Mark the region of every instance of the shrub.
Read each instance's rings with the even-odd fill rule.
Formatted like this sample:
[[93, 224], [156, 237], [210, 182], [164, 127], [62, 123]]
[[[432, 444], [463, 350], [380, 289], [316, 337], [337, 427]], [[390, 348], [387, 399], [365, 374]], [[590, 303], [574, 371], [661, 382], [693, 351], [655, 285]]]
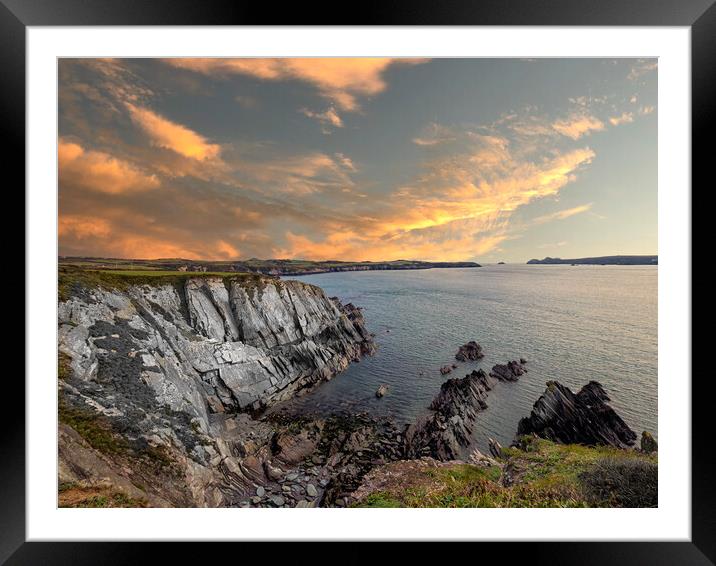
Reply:
[[583, 485], [588, 498], [595, 503], [607, 504], [611, 506], [628, 507], [658, 507], [658, 467], [656, 463], [650, 461], [633, 458], [629, 459], [605, 458], [597, 461], [591, 469], [580, 475], [580, 479]]

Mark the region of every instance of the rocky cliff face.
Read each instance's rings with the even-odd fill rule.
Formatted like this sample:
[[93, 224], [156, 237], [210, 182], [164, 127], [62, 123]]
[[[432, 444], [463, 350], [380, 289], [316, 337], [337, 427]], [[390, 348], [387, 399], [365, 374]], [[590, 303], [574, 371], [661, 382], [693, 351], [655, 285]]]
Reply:
[[165, 450], [183, 469], [191, 492], [186, 503], [197, 505], [231, 505], [232, 489], [238, 494], [251, 485], [245, 438], [235, 443], [231, 441], [242, 434], [261, 435], [256, 425], [239, 427], [237, 414], [258, 411], [337, 374], [374, 347], [359, 308], [328, 298], [320, 288], [299, 282], [264, 278], [184, 278], [167, 284], [126, 285], [121, 288], [76, 288], [59, 306], [59, 352], [68, 365], [67, 378], [60, 381], [60, 402], [71, 415], [78, 411], [89, 411], [100, 416], [131, 445], [134, 455], [144, 447]]

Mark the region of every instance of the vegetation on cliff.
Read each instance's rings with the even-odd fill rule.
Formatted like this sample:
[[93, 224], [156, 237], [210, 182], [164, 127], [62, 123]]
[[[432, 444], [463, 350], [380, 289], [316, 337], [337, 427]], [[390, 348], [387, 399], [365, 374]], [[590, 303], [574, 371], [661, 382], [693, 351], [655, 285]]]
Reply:
[[233, 273], [241, 272], [274, 275], [298, 275], [342, 271], [391, 270], [470, 267], [480, 267], [480, 264], [473, 262], [432, 262], [412, 260], [398, 260], [377, 262], [365, 261], [315, 261], [299, 259], [251, 259], [239, 261], [206, 261], [177, 258], [150, 260], [79, 257], [60, 257], [60, 266], [68, 266], [94, 270], [155, 272], [159, 271]]
[[657, 507], [657, 455], [605, 446], [591, 447], [579, 445], [566, 445], [532, 437], [521, 437], [520, 447], [503, 448], [502, 456], [489, 465], [475, 465], [460, 461], [440, 462], [428, 459], [394, 462], [372, 472], [367, 476], [363, 487], [355, 493], [353, 507]]
[[137, 285], [183, 285], [187, 279], [196, 278], [219, 278], [225, 280], [237, 280], [243, 283], [258, 285], [266, 276], [254, 273], [195, 271], [197, 272], [162, 270], [112, 270], [90, 269], [73, 265], [60, 265], [58, 272], [58, 295], [60, 300], [66, 300], [73, 295], [84, 290], [95, 288], [114, 289], [122, 291]]

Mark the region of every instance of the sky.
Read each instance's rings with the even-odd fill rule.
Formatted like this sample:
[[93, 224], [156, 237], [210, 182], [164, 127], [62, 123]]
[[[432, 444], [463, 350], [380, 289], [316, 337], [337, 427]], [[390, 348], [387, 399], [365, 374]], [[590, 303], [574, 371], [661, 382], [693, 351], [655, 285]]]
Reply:
[[437, 261], [523, 262], [532, 258], [657, 253], [657, 59], [395, 59], [385, 58], [193, 59], [60, 59], [58, 63], [59, 254], [65, 256], [223, 260], [285, 258], [352, 261], [409, 259]]

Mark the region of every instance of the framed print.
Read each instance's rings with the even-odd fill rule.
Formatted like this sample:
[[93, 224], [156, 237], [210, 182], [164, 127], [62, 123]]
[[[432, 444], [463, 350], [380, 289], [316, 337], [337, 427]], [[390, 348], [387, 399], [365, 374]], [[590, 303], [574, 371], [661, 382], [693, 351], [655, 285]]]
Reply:
[[[2, 558], [9, 564], [127, 562], [143, 557], [143, 542], [350, 542], [352, 560], [371, 559], [373, 542], [491, 542], [477, 552], [521, 554], [535, 562], [599, 564], [619, 555], [625, 563], [708, 564], [716, 560], [707, 416], [710, 381], [692, 370], [692, 177], [705, 169], [705, 135], [713, 121], [715, 9], [710, 1], [605, 3], [595, 10], [578, 1], [538, 8], [526, 1], [422, 8], [400, 4], [363, 10], [357, 25], [307, 22], [304, 14], [271, 21], [253, 6], [248, 14], [227, 5], [152, 2], [140, 9], [113, 2], [3, 2], [2, 17], [6, 86], [1, 94], [13, 166], [23, 172], [26, 200], [26, 382], [11, 382], [25, 408], [3, 432]], [[199, 559], [207, 551], [182, 544], [181, 557]]]

